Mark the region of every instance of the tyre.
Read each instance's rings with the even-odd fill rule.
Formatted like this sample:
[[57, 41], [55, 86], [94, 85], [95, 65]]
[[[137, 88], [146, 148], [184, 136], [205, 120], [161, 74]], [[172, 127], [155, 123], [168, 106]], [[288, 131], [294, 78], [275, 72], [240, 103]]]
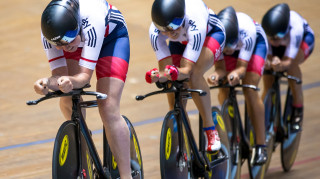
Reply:
[[266, 142], [268, 158], [266, 164], [266, 171], [268, 170], [271, 160], [273, 152], [275, 148], [276, 136], [276, 131], [274, 131], [279, 122], [278, 120], [279, 120], [277, 109], [276, 93], [274, 90], [270, 89], [265, 97], [264, 101], [265, 111], [265, 124], [266, 138]]
[[235, 178], [237, 179], [241, 177], [241, 169], [242, 161], [241, 152], [241, 148], [237, 139], [240, 138], [239, 130], [237, 129], [235, 134], [233, 134], [232, 129], [233, 124], [235, 115], [234, 113], [234, 109], [232, 104], [228, 99], [226, 100], [225, 100], [222, 106], [222, 111], [221, 109], [222, 115], [224, 120], [230, 147], [229, 146], [230, 152], [229, 158], [230, 162], [230, 178]]
[[82, 163], [81, 167], [81, 171], [79, 171], [79, 165], [80, 161], [79, 160], [78, 137], [78, 130], [76, 124], [72, 121], [65, 121], [60, 127], [56, 136], [53, 152], [52, 167], [52, 175], [53, 179], [58, 179], [65, 178], [76, 179], [82, 173], [89, 178], [93, 179], [93, 168], [91, 156], [88, 149], [86, 142], [82, 134], [80, 139], [81, 141], [81, 159]]
[[[133, 126], [126, 116], [122, 116], [125, 120], [129, 129], [130, 137], [130, 161], [132, 173], [132, 178], [135, 179], [142, 179], [144, 178], [143, 167], [141, 152], [137, 136]], [[119, 178], [120, 176], [117, 163], [112, 153], [108, 144], [107, 145], [107, 158], [106, 160], [108, 164], [111, 176], [111, 178]]]
[[[216, 154], [211, 154], [207, 153], [207, 156], [210, 162], [215, 160], [220, 157], [229, 157], [230, 155], [230, 147], [229, 142], [228, 135], [225, 123], [223, 119], [221, 111], [216, 107], [212, 107], [212, 115], [214, 123], [219, 134], [220, 139], [221, 143], [221, 150]], [[207, 177], [205, 178], [214, 179], [218, 178], [225, 179], [223, 178], [227, 179], [230, 178], [231, 165], [231, 161], [230, 159], [226, 159], [221, 163], [213, 167], [211, 171], [207, 173]]]
[[281, 161], [283, 170], [287, 172], [290, 171], [290, 170], [293, 165], [297, 155], [301, 136], [301, 130], [297, 132], [292, 130], [290, 122], [292, 116], [292, 112], [293, 108], [292, 106], [293, 98], [290, 90], [288, 88], [288, 93], [285, 105], [284, 113], [283, 118], [283, 123], [286, 127], [287, 135], [284, 136], [287, 136], [283, 138], [281, 145]]
[[183, 147], [183, 155], [180, 154], [179, 149], [178, 120], [177, 122], [178, 117], [177, 113], [171, 110], [166, 116], [163, 122], [161, 133], [160, 142], [160, 162], [161, 178], [165, 179], [182, 178], [187, 179], [191, 177], [191, 152], [188, 140], [184, 127], [182, 127], [182, 132], [184, 141], [183, 142], [184, 146]]

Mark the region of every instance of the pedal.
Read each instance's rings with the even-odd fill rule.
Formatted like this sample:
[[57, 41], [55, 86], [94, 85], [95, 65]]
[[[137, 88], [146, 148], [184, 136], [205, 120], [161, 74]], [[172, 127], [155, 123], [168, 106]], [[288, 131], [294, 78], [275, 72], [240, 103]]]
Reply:
[[131, 173], [132, 178], [135, 179], [140, 179], [141, 177], [140, 171], [133, 170]]
[[111, 174], [109, 170], [105, 167], [103, 167], [103, 170], [105, 174], [107, 177], [107, 179], [111, 179]]
[[223, 151], [219, 151], [219, 152], [215, 159], [210, 162], [210, 164], [209, 169], [211, 170], [216, 166], [223, 162], [229, 158], [227, 155], [225, 155]]

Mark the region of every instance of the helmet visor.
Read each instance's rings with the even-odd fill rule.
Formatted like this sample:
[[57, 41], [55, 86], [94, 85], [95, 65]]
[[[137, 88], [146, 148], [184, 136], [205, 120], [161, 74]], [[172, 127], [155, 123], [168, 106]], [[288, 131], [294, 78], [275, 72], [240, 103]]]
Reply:
[[157, 28], [161, 31], [172, 31], [176, 30], [182, 25], [184, 21], [184, 17], [182, 18], [177, 18], [177, 17], [173, 19], [173, 21], [166, 26], [164, 27], [159, 25], [155, 23], [154, 23]]
[[67, 45], [73, 41], [79, 33], [79, 28], [78, 28], [74, 30], [70, 30], [66, 32], [64, 36], [61, 39], [54, 41], [46, 39], [49, 40], [47, 41], [54, 45], [57, 46], [62, 46]]
[[237, 41], [233, 43], [226, 43], [226, 47], [232, 49], [236, 49], [237, 45]]

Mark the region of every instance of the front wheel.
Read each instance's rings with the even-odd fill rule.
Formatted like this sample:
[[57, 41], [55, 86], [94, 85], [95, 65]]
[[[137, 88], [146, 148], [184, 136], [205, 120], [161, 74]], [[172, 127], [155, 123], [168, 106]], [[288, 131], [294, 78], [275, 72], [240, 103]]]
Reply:
[[265, 124], [266, 140], [267, 152], [268, 158], [266, 164], [266, 171], [268, 170], [271, 160], [273, 152], [275, 148], [276, 138], [276, 129], [279, 123], [279, 115], [277, 101], [277, 96], [276, 92], [272, 89], [270, 89], [265, 97], [264, 101], [265, 111]]
[[229, 154], [230, 160], [230, 178], [240, 179], [241, 177], [241, 167], [242, 163], [241, 148], [238, 140], [240, 137], [239, 131], [236, 127], [235, 129], [236, 133], [233, 133], [233, 123], [235, 120], [235, 116], [234, 109], [233, 105], [230, 100], [226, 99], [224, 102], [221, 109], [223, 119], [224, 119], [226, 129], [230, 147], [229, 146], [230, 152], [230, 156]]
[[[135, 179], [142, 179], [144, 178], [143, 167], [141, 152], [137, 136], [133, 126], [129, 120], [126, 116], [122, 116], [126, 122], [129, 129], [130, 137], [130, 159], [132, 178]], [[109, 171], [110, 169], [111, 178], [119, 178], [120, 176], [117, 163], [113, 155], [107, 142], [106, 140], [107, 147], [106, 145], [106, 152], [107, 156], [105, 156], [106, 158], [106, 162], [108, 163]]]
[[[88, 149], [87, 144], [82, 134], [78, 132], [76, 124], [72, 121], [65, 121], [60, 127], [56, 136], [53, 152], [52, 167], [52, 178], [57, 179], [66, 178], [75, 179], [79, 176], [88, 176], [88, 178], [93, 178], [93, 169], [91, 156]], [[79, 149], [78, 145], [79, 134], [80, 134], [81, 146], [80, 151], [81, 149], [81, 166], [79, 167], [80, 162], [79, 158]]]
[[281, 146], [281, 161], [283, 170], [287, 172], [290, 171], [290, 170], [293, 165], [297, 155], [300, 141], [301, 137], [301, 130], [299, 131], [294, 131], [291, 126], [290, 121], [293, 116], [292, 117], [292, 113], [293, 107], [292, 106], [293, 98], [289, 87], [288, 91], [285, 106], [283, 119], [283, 123], [286, 129], [286, 134], [282, 141]]
[[178, 118], [178, 114], [174, 111], [170, 111], [166, 116], [163, 122], [161, 133], [160, 142], [160, 160], [161, 178], [168, 179], [180, 178], [187, 179], [191, 178], [191, 153], [190, 148], [187, 137], [184, 127], [182, 127], [182, 138], [184, 139], [181, 153], [179, 149], [179, 145]]

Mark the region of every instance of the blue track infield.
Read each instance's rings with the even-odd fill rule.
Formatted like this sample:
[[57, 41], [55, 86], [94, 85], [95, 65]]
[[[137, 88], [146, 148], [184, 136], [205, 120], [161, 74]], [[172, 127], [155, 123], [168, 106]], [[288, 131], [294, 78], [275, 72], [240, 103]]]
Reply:
[[[51, 139], [40, 140], [32, 142], [25, 143], [8, 146], [0, 147], [0, 151], [13, 149], [18, 148], [26, 147], [36, 145], [52, 142], [54, 142], [55, 138], [51, 138]], [[163, 117], [157, 117], [159, 118], [155, 118], [143, 121], [133, 123], [134, 128], [135, 127], [144, 125], [152, 123], [161, 122], [163, 119]], [[316, 82], [304, 85], [303, 86], [303, 90], [307, 90], [320, 87], [320, 82]], [[196, 114], [199, 112], [196, 110], [192, 110], [187, 112], [189, 113], [187, 114], [192, 115]], [[103, 132], [103, 130], [102, 129], [98, 130], [92, 131], [93, 134], [99, 134]], [[281, 92], [282, 95], [286, 94], [286, 90], [285, 90]], [[240, 101], [239, 103], [240, 105], [244, 104], [244, 101]]]

